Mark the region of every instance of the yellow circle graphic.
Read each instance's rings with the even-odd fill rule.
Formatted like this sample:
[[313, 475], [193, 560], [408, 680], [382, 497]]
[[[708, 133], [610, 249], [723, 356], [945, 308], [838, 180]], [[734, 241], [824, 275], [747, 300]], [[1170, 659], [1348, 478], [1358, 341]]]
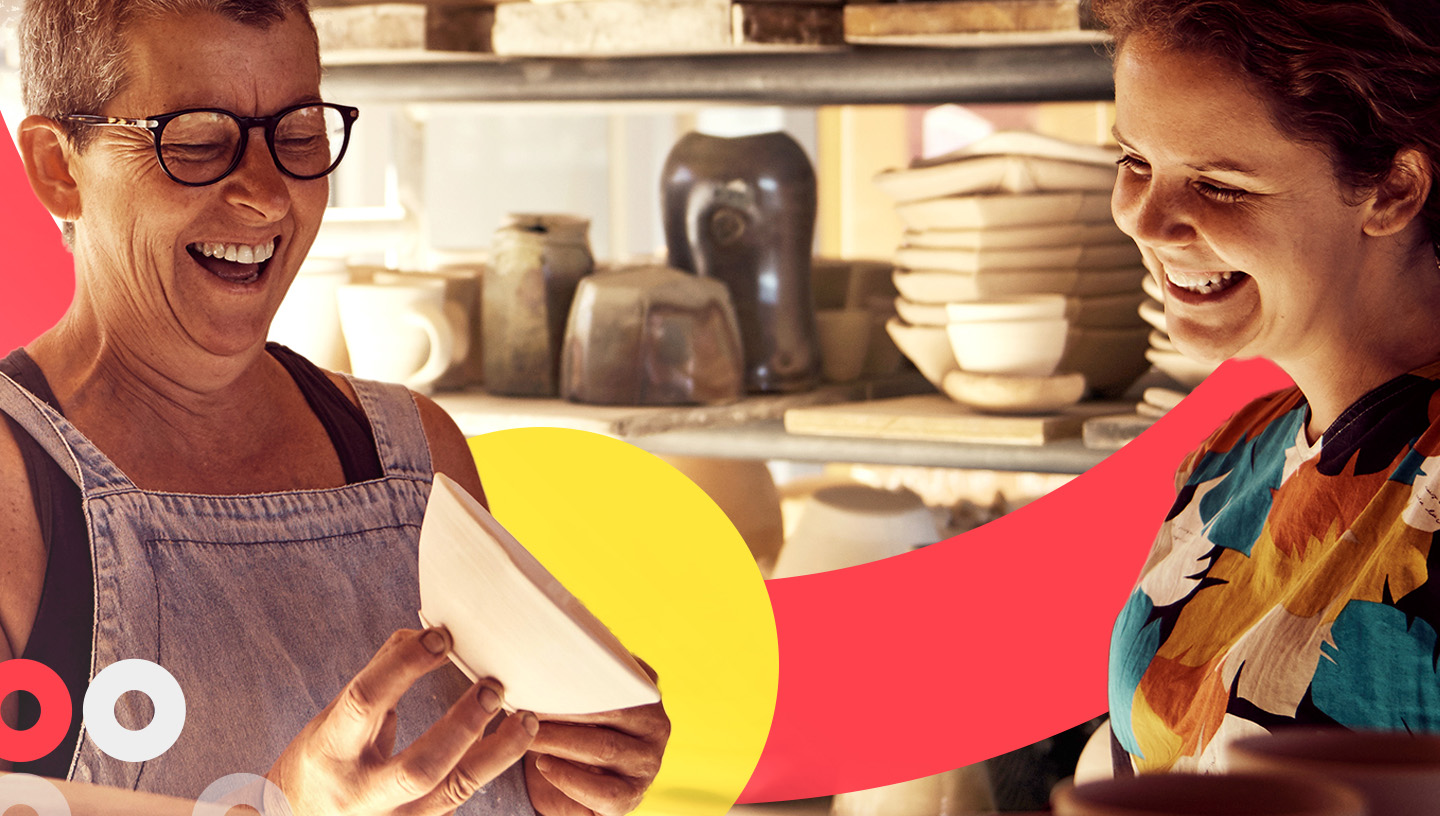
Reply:
[[632, 445], [594, 433], [554, 428], [529, 428], [489, 433], [469, 440], [493, 515], [632, 651], [658, 671], [664, 704], [673, 727], [661, 770], [637, 814], [705, 816], [727, 812], [745, 786], [762, 752], [774, 710], [778, 678], [778, 650], [774, 618], [762, 577], [740, 534], [710, 498], [669, 464]]

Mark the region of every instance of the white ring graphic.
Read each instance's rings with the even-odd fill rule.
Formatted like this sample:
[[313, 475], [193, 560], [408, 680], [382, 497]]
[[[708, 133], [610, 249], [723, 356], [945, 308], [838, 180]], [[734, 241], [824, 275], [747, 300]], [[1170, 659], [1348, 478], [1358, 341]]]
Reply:
[[71, 816], [72, 812], [62, 792], [54, 785], [44, 778], [24, 773], [14, 773], [0, 777], [0, 814], [15, 806], [27, 806], [34, 809], [39, 816]]
[[253, 807], [263, 816], [293, 816], [287, 799], [279, 787], [263, 777], [249, 773], [234, 773], [221, 778], [210, 784], [201, 794], [192, 812], [192, 816], [225, 816], [230, 809], [238, 805], [247, 805]]
[[[178, 738], [185, 724], [186, 714], [184, 694], [179, 684], [167, 670], [149, 660], [127, 659], [112, 664], [97, 674], [87, 690], [83, 704], [85, 724], [91, 738], [104, 753], [120, 761], [141, 762], [158, 757], [171, 747]], [[139, 730], [129, 730], [117, 721], [114, 711], [116, 701], [125, 693], [134, 690], [146, 694], [152, 702], [154, 713], [151, 723]]]

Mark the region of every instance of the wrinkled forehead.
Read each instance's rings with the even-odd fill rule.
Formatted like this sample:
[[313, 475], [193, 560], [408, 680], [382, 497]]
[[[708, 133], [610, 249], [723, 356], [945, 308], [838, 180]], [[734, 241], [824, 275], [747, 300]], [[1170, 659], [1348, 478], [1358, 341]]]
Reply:
[[245, 20], [207, 10], [140, 16], [127, 21], [122, 32], [122, 85], [116, 95], [171, 107], [225, 107], [240, 112], [278, 106], [292, 98], [317, 95], [321, 71], [315, 32], [307, 17], [293, 12], [277, 19]]

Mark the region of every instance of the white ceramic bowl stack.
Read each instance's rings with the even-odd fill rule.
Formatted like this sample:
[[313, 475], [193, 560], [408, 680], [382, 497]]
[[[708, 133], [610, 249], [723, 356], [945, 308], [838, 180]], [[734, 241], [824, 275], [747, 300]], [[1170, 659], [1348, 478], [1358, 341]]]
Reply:
[[[1051, 372], [1083, 374], [1089, 391], [1117, 395], [1146, 370], [1147, 327], [1138, 316], [1144, 270], [1137, 247], [1114, 224], [1108, 208], [1118, 154], [1106, 148], [1075, 144], [1028, 133], [1011, 132], [992, 135], [959, 152], [881, 174], [875, 182], [894, 199], [907, 231], [895, 258], [896, 315], [886, 327], [894, 341], [929, 380], [943, 390], [950, 372], [985, 373], [954, 357], [946, 327], [954, 322], [946, 309], [952, 304], [1040, 295], [1058, 296], [1064, 335], [1063, 352]], [[1011, 328], [1016, 332], [1056, 333], [1055, 317]], [[962, 334], [990, 334], [995, 344], [1011, 344], [999, 338], [999, 326], [957, 330]]]
[[1145, 296], [1138, 308], [1138, 314], [1150, 328], [1145, 358], [1160, 372], [1173, 381], [1173, 387], [1162, 386], [1146, 389], [1143, 400], [1137, 407], [1137, 412], [1150, 417], [1160, 417], [1178, 402], [1178, 398], [1189, 392], [1215, 369], [1218, 365], [1195, 360], [1182, 354], [1170, 339], [1164, 313], [1163, 296], [1160, 285], [1148, 274], [1141, 285]]

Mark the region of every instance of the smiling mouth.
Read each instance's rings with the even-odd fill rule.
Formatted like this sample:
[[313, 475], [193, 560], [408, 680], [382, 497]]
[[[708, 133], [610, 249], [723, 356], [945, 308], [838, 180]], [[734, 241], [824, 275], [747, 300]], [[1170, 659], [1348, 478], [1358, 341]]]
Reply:
[[1226, 290], [1240, 283], [1247, 277], [1245, 273], [1237, 271], [1226, 271], [1211, 274], [1207, 277], [1203, 277], [1191, 275], [1182, 280], [1167, 272], [1165, 277], [1169, 284], [1181, 290], [1199, 295], [1212, 295]]
[[187, 245], [186, 250], [198, 264], [213, 275], [227, 282], [244, 284], [256, 282], [263, 276], [279, 242], [277, 238], [263, 244], [251, 245], [227, 243], [198, 242]]

